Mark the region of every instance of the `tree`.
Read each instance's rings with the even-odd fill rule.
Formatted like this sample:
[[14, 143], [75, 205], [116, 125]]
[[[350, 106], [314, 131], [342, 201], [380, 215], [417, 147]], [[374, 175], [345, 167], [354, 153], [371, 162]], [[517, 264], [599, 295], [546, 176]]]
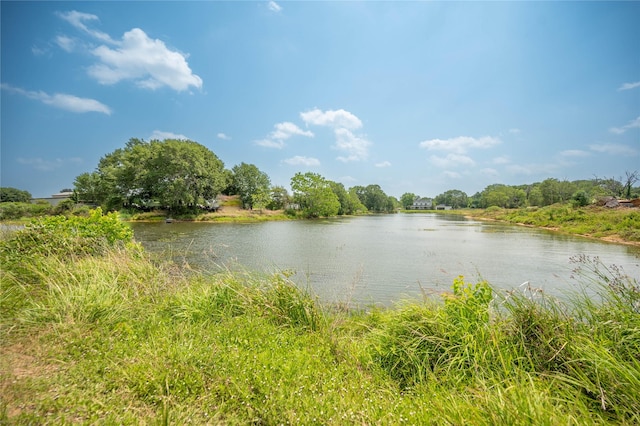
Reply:
[[290, 198], [287, 190], [282, 186], [275, 186], [271, 188], [271, 199], [267, 207], [271, 210], [281, 210], [285, 208], [289, 203]]
[[88, 198], [110, 209], [118, 208], [124, 204], [151, 203], [166, 207], [173, 211], [178, 211], [194, 209], [200, 204], [215, 198], [225, 186], [224, 165], [212, 151], [194, 141], [169, 139], [163, 141], [155, 140], [148, 142], [134, 138], [129, 140], [124, 148], [120, 148], [100, 159], [97, 169], [92, 175], [84, 174], [76, 178], [75, 189], [80, 199]]
[[0, 187], [0, 202], [23, 202], [27, 203], [31, 201], [32, 195], [28, 191], [20, 190], [15, 188], [9, 187]]
[[415, 201], [415, 200], [419, 198], [420, 197], [412, 193], [405, 193], [400, 197], [400, 202], [402, 206], [405, 210], [409, 208]]
[[455, 190], [449, 190], [440, 195], [436, 196], [435, 200], [436, 204], [442, 204], [450, 206], [455, 209], [467, 207], [468, 205], [468, 197], [466, 193], [460, 190], [453, 189]]
[[239, 165], [232, 167], [233, 179], [233, 186], [242, 201], [244, 208], [252, 209], [258, 199], [258, 197], [265, 207], [269, 200], [265, 200], [269, 193], [270, 187], [270, 180], [267, 174], [261, 171], [254, 164], [247, 164], [243, 162]]
[[361, 202], [368, 210], [368, 211], [380, 213], [393, 211], [393, 208], [390, 209], [390, 205], [388, 202], [388, 197], [379, 185], [368, 185], [367, 187], [359, 186], [353, 187]]
[[304, 216], [310, 218], [325, 216], [333, 216], [337, 214], [340, 208], [340, 203], [337, 197], [332, 190], [329, 182], [325, 178], [318, 174], [308, 172], [304, 174], [298, 172], [291, 180], [291, 186], [295, 202], [299, 204]]
[[624, 192], [627, 199], [631, 198], [631, 190], [633, 186], [640, 178], [638, 174], [638, 171], [630, 172], [631, 171], [626, 171], [625, 173], [626, 177], [624, 181]]

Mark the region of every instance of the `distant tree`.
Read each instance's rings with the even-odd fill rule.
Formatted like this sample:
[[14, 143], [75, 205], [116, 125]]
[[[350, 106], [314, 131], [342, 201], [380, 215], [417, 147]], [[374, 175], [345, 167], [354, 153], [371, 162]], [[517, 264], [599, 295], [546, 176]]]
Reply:
[[134, 138], [129, 140], [124, 148], [120, 148], [102, 157], [95, 172], [91, 174], [84, 174], [75, 179], [75, 189], [79, 199], [92, 198], [94, 202], [112, 209], [121, 207], [124, 203], [129, 204], [152, 201], [173, 211], [195, 209], [198, 204], [215, 198], [225, 186], [224, 165], [212, 151], [194, 141], [169, 139], [163, 141], [155, 140], [148, 142]]
[[453, 189], [455, 190], [449, 190], [435, 197], [436, 204], [442, 204], [450, 206], [455, 209], [467, 207], [468, 205], [468, 197], [466, 193], [460, 190]]
[[630, 197], [631, 199], [631, 191], [634, 184], [640, 179], [638, 172], [638, 171], [629, 172], [631, 171], [626, 171], [625, 174], [626, 176], [624, 180], [624, 189], [625, 197], [629, 199]]
[[393, 211], [393, 208], [389, 209], [388, 196], [381, 188], [379, 185], [368, 185], [367, 187], [359, 186], [353, 187], [361, 203], [366, 207], [368, 211], [378, 213], [389, 212]]
[[580, 190], [573, 195], [572, 200], [572, 201], [575, 206], [579, 206], [581, 207], [586, 206], [590, 204], [590, 198], [587, 192], [583, 190]]
[[9, 187], [0, 187], [0, 202], [30, 202], [32, 195], [28, 191], [20, 190], [15, 188]]
[[275, 186], [271, 188], [271, 198], [269, 204], [266, 206], [271, 210], [280, 210], [284, 209], [289, 204], [290, 198], [287, 190], [282, 186]]
[[524, 190], [502, 184], [493, 184], [485, 188], [481, 195], [481, 207], [485, 208], [495, 206], [506, 208], [515, 208], [524, 206], [526, 203], [526, 194]]
[[340, 201], [333, 191], [328, 180], [318, 174], [309, 172], [305, 173], [297, 173], [291, 180], [291, 186], [295, 202], [299, 204], [304, 216], [310, 218], [325, 216], [333, 216], [337, 214], [340, 208]]
[[405, 193], [401, 196], [400, 201], [401, 204], [403, 209], [408, 209], [415, 201], [415, 200], [419, 198], [420, 197], [415, 194], [411, 193]]
[[267, 198], [270, 188], [270, 180], [267, 174], [259, 170], [258, 167], [252, 164], [242, 163], [232, 168], [233, 178], [233, 185], [243, 204], [244, 208], [252, 209], [258, 200], [264, 203], [264, 207], [268, 202]]

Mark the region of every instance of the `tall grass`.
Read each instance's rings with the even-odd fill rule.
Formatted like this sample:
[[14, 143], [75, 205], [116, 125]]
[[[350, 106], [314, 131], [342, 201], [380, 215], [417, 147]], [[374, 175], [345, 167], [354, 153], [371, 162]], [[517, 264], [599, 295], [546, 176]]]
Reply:
[[616, 267], [606, 267], [593, 258], [575, 258], [576, 274], [583, 289], [564, 303], [532, 287], [499, 293], [486, 282], [468, 283], [461, 276], [453, 282], [452, 293], [436, 299], [403, 303], [394, 308], [351, 311], [325, 308], [309, 293], [296, 287], [285, 274], [265, 275], [230, 271], [213, 276], [186, 274], [171, 265], [156, 265], [135, 247], [115, 244], [100, 252], [30, 254], [19, 261], [1, 249], [3, 266], [0, 306], [0, 423], [5, 424], [407, 424], [640, 424], [640, 288], [637, 281]]

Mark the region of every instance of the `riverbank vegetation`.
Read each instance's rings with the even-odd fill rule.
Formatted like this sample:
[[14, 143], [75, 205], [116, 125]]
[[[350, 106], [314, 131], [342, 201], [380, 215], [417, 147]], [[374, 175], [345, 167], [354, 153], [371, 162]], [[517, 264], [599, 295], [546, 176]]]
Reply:
[[150, 424], [489, 424], [639, 424], [640, 413], [640, 285], [616, 266], [607, 267], [587, 257], [573, 259], [580, 290], [562, 301], [529, 287], [501, 293], [485, 282], [469, 283], [461, 277], [454, 281], [451, 293], [432, 299], [405, 302], [392, 308], [349, 309], [348, 305], [328, 306], [319, 303], [313, 295], [293, 284], [284, 273], [266, 276], [247, 272], [206, 276], [150, 261], [115, 214], [104, 215], [95, 210], [87, 218], [43, 217], [0, 242], [2, 269], [0, 296], [0, 422], [8, 424]]
[[568, 204], [557, 204], [540, 208], [533, 207], [518, 209], [505, 209], [497, 207], [491, 207], [487, 209], [468, 209], [446, 212], [482, 219], [495, 220], [510, 223], [545, 228], [571, 234], [597, 238], [617, 242], [640, 243], [640, 210], [636, 208], [622, 208], [614, 209], [594, 206], [578, 207]]

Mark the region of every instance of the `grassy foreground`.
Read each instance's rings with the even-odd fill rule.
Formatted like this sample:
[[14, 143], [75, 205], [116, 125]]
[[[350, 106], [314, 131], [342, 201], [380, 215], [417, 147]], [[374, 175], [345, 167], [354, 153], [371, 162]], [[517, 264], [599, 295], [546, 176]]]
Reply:
[[2, 269], [0, 301], [0, 424], [482, 424], [640, 424], [640, 284], [615, 267], [605, 267], [591, 258], [575, 258], [576, 273], [584, 289], [567, 305], [532, 288], [499, 294], [486, 283], [468, 284], [460, 276], [453, 284], [452, 293], [435, 300], [402, 303], [395, 308], [348, 312], [322, 305], [282, 275], [265, 276], [229, 272], [211, 277], [184, 273], [170, 265], [154, 265], [113, 217], [95, 214], [87, 221], [44, 220], [6, 239], [0, 246]]

